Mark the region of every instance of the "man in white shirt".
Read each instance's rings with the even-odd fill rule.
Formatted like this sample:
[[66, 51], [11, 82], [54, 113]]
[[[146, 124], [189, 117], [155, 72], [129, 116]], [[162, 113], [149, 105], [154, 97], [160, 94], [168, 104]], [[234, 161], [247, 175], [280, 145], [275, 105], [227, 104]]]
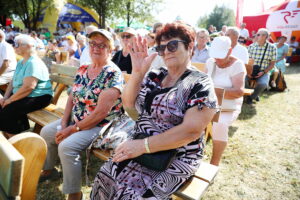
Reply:
[[209, 58], [208, 49], [207, 43], [209, 42], [209, 34], [207, 30], [205, 29], [201, 29], [197, 32], [196, 41], [197, 39], [197, 44], [195, 48], [194, 49], [194, 54], [192, 58], [192, 62], [202, 63], [206, 63], [206, 60]]
[[227, 29], [226, 36], [227, 36], [231, 39], [231, 43], [232, 51], [231, 55], [232, 55], [237, 58], [243, 61], [244, 64], [248, 64], [249, 60], [249, 57], [248, 50], [243, 46], [238, 43], [239, 33], [239, 31], [237, 27], [230, 27]]
[[[80, 66], [87, 64], [90, 64], [91, 63], [91, 59], [89, 53], [89, 44], [87, 40], [87, 44], [86, 46], [82, 52], [80, 59]], [[92, 25], [88, 26], [86, 28], [86, 36], [88, 39], [88, 34], [89, 34], [94, 31], [97, 30], [97, 27], [96, 27]]]
[[249, 31], [244, 27], [246, 27], [246, 23], [242, 23], [241, 26], [240, 32], [238, 33], [240, 33], [240, 37], [244, 44], [245, 42], [246, 44], [247, 39], [248, 41], [249, 35]]
[[1, 29], [0, 32], [0, 85], [3, 85], [9, 83], [12, 79], [16, 66], [16, 58], [15, 53], [13, 48], [10, 44], [5, 41], [5, 34]]

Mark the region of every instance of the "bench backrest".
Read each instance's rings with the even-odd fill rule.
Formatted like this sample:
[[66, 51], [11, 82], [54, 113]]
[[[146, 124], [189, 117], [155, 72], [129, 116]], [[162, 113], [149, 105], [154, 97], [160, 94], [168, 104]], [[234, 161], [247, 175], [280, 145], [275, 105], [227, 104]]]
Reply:
[[22, 184], [22, 180], [24, 169], [24, 158], [9, 142], [0, 132], [0, 199], [18, 198], [18, 197], [21, 193]]
[[78, 68], [77, 68], [73, 66], [58, 64], [53, 64], [50, 68], [50, 78], [53, 84], [55, 84], [54, 91], [54, 96], [52, 102], [53, 104], [57, 104], [57, 102], [61, 94], [66, 87], [71, 85], [74, 83], [74, 79]]
[[43, 166], [46, 158], [47, 152], [47, 147], [46, 143], [42, 137], [34, 133], [26, 132], [12, 137], [8, 140], [18, 151], [24, 158], [25, 160], [23, 179], [22, 186], [21, 195], [21, 199], [27, 200], [28, 199], [36, 199], [35, 196], [40, 175]]
[[195, 62], [191, 64], [194, 66], [199, 70], [203, 72], [205, 72], [205, 63], [195, 63]]

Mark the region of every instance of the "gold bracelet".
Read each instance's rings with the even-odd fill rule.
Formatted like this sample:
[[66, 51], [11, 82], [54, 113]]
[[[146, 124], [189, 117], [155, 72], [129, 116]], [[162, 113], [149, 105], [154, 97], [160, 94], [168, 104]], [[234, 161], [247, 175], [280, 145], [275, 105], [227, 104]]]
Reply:
[[144, 140], [145, 148], [147, 153], [151, 153], [150, 149], [149, 148], [148, 138], [145, 138]]

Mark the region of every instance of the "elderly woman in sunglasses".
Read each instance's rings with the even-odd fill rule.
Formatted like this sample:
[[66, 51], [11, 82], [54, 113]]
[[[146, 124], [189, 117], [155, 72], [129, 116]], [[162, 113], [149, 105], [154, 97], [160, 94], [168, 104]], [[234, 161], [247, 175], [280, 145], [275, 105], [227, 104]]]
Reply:
[[[131, 77], [122, 95], [124, 108], [129, 111], [136, 110], [140, 116], [136, 122], [135, 133], [142, 132], [150, 136], [143, 139], [129, 140], [118, 146], [112, 159], [104, 164], [96, 176], [90, 199], [96, 200], [109, 199], [167, 199], [187, 180], [193, 175], [199, 166], [203, 151], [203, 131], [215, 113], [216, 99], [212, 82], [207, 75], [192, 67], [190, 61], [193, 50], [195, 35], [191, 27], [178, 23], [171, 23], [162, 27], [156, 38], [158, 54], [163, 58], [166, 68], [155, 69], [148, 72], [151, 63], [157, 54], [148, 55], [146, 41], [140, 37], [135, 41], [130, 51], [133, 69]], [[166, 170], [160, 171], [155, 171], [131, 160], [143, 154], [149, 154], [176, 148], [177, 153], [174, 159]]]
[[34, 39], [27, 35], [20, 35], [15, 38], [15, 50], [17, 54], [23, 57], [17, 64], [13, 78], [8, 87], [3, 98], [0, 98], [0, 131], [5, 132], [8, 138], [30, 128], [27, 116], [26, 114], [45, 107], [50, 104], [53, 93], [48, 71], [47, 67], [43, 62], [36, 54], [36, 44]]
[[137, 34], [135, 30], [133, 28], [127, 27], [120, 35], [121, 38], [122, 50], [117, 51], [113, 57], [112, 60], [121, 70], [123, 72], [127, 72], [125, 73], [131, 74], [132, 70], [132, 65], [130, 53], [129, 45], [132, 44], [133, 40], [136, 36]]
[[94, 31], [89, 34], [89, 50], [92, 63], [87, 65], [83, 65], [78, 69], [72, 89], [72, 93], [69, 96], [65, 111], [63, 118], [52, 123], [44, 127], [41, 131], [41, 135], [46, 141], [48, 148], [48, 152], [43, 171], [41, 175], [41, 181], [57, 177], [57, 171], [54, 169], [58, 155], [62, 164], [63, 176], [63, 193], [68, 195], [68, 200], [77, 200], [82, 199], [81, 186], [81, 166], [80, 153], [86, 149], [97, 135], [104, 125], [121, 112], [121, 102], [120, 93], [124, 82], [120, 69], [114, 63], [110, 61], [113, 48], [113, 40], [111, 35], [107, 30], [100, 29]]

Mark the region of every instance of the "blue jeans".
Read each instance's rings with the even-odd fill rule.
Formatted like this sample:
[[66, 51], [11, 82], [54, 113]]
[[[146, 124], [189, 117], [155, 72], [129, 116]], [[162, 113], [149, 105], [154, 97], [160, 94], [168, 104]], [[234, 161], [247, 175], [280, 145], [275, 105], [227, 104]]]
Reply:
[[[256, 79], [256, 88], [255, 86], [253, 94], [249, 97], [252, 99], [256, 99], [268, 86], [270, 77], [271, 76], [267, 73], [262, 76]], [[249, 80], [248, 76], [246, 76], [246, 80], [245, 82], [246, 88], [249, 88], [249, 83], [248, 79]]]

